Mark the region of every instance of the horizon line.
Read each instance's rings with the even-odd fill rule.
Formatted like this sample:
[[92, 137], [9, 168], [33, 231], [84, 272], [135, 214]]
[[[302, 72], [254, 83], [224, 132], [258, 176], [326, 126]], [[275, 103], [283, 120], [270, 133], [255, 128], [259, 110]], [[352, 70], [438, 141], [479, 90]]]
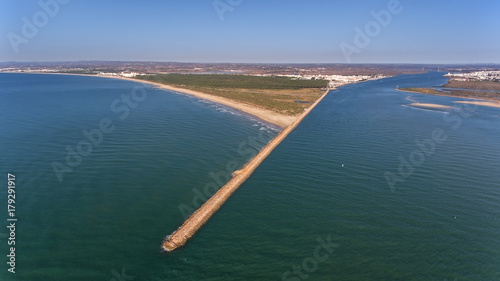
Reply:
[[360, 62], [356, 63], [338, 62], [200, 62], [202, 61], [196, 62], [170, 61], [140, 60], [49, 60], [45, 61], [0, 61], [1, 64], [6, 63], [66, 63], [89, 62], [97, 62], [120, 63], [125, 63], [129, 62], [138, 63], [167, 63], [190, 64], [243, 64], [254, 65], [258, 64], [279, 65], [305, 65], [309, 64], [322, 65], [392, 65], [423, 65], [421, 66], [430, 65], [487, 65], [500, 66], [500, 62], [488, 63], [481, 62], [447, 63], [428, 63], [406, 62]]

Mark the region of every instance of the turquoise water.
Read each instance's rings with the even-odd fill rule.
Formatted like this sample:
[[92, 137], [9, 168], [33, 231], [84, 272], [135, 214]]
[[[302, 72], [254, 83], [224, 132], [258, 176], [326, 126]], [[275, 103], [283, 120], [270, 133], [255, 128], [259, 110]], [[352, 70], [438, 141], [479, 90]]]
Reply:
[[[330, 93], [269, 157], [199, 232], [183, 247], [170, 254], [161, 253], [159, 249], [163, 237], [177, 228], [187, 214], [228, 177], [229, 172], [238, 169], [278, 132], [275, 128], [231, 109], [195, 98], [125, 81], [92, 77], [22, 74], [0, 74], [1, 173], [7, 186], [7, 172], [16, 174], [16, 275], [8, 273], [6, 228], [0, 232], [0, 240], [4, 266], [0, 273], [0, 280], [500, 280], [500, 109], [454, 104], [455, 99], [394, 91], [395, 87], [439, 86], [446, 82], [442, 72], [418, 75], [407, 75], [346, 86]], [[453, 106], [451, 111], [412, 108], [408, 98], [424, 103], [435, 103]], [[60, 181], [53, 167], [54, 162], [66, 169]], [[0, 189], [1, 206], [6, 206], [7, 190]], [[65, 158], [77, 149], [86, 156]], [[0, 218], [7, 226], [7, 212], [1, 212]], [[90, 141], [82, 130], [95, 133]]]

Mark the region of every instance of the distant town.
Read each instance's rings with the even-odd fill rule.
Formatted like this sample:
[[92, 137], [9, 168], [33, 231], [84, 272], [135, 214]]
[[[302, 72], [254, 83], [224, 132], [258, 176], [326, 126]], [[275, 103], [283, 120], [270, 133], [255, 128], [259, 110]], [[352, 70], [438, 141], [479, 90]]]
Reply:
[[457, 81], [487, 81], [500, 82], [500, 71], [474, 71], [476, 72], [464, 73], [449, 73], [445, 76], [452, 78]]

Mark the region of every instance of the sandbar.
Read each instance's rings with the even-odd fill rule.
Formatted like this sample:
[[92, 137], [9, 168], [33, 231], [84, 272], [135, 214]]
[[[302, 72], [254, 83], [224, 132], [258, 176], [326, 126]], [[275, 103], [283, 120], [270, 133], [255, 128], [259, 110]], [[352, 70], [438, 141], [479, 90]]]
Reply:
[[428, 108], [433, 108], [448, 109], [452, 108], [451, 106], [447, 106], [438, 104], [422, 103], [412, 103], [409, 105], [414, 106]]

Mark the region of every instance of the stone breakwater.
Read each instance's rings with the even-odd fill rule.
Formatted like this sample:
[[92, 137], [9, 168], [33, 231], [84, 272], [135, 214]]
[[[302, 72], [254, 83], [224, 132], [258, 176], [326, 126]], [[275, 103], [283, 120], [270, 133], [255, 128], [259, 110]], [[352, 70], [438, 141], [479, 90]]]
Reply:
[[195, 234], [202, 226], [225, 202], [238, 187], [247, 180], [255, 170], [263, 161], [300, 123], [330, 91], [328, 89], [315, 103], [308, 108], [291, 124], [282, 131], [270, 142], [252, 159], [240, 170], [234, 172], [233, 177], [229, 182], [222, 187], [196, 211], [174, 232], [166, 237], [162, 245], [162, 249], [168, 253], [185, 244], [187, 240]]

